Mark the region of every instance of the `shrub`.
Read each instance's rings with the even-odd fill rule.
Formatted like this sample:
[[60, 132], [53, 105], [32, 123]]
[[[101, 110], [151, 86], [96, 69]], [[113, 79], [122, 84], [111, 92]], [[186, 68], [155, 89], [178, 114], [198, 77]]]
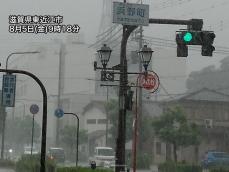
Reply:
[[[16, 164], [16, 172], [39, 172], [40, 164], [40, 155], [23, 155]], [[47, 158], [46, 159], [46, 171], [49, 172], [55, 172], [55, 168], [56, 164], [55, 165], [54, 161], [50, 160]]]
[[10, 160], [4, 160], [0, 159], [0, 167], [9, 168], [15, 168], [15, 162], [14, 162]]
[[229, 166], [213, 166], [215, 167], [211, 167], [209, 170], [209, 172], [229, 172]]
[[90, 168], [82, 167], [63, 167], [61, 168], [57, 168], [56, 172], [113, 172], [112, 170], [108, 169], [98, 169], [98, 168], [94, 170]]
[[160, 164], [158, 167], [159, 172], [202, 172], [202, 168], [201, 167], [197, 165], [193, 165], [182, 163], [169, 162], [165, 162], [165, 163]]
[[[141, 152], [137, 154], [136, 165], [138, 169], [150, 169], [151, 161], [152, 163], [152, 158], [149, 154], [143, 153], [141, 153]], [[126, 163], [128, 167], [132, 167], [132, 159], [131, 154], [132, 153], [128, 152], [126, 158]]]
[[150, 167], [152, 160], [151, 156], [145, 153], [140, 153], [142, 154], [137, 155], [137, 168], [140, 169], [150, 169]]

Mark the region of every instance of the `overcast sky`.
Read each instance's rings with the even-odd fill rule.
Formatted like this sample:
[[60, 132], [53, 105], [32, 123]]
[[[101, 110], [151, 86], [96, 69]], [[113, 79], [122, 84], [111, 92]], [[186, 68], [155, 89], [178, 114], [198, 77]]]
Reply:
[[[37, 35], [33, 34], [12, 34], [8, 33], [8, 19], [9, 15], [17, 14], [26, 15], [59, 15], [63, 16], [64, 24], [77, 24], [81, 27], [80, 32], [85, 35], [85, 40], [89, 43], [95, 42], [95, 38], [99, 28], [102, 12], [102, 8], [103, 0], [67, 0], [63, 1], [57, 0], [19, 0], [21, 1], [9, 0], [6, 1], [2, 0], [0, 8], [0, 19], [1, 23], [0, 28], [0, 43], [1, 61], [6, 58], [9, 53], [13, 52], [23, 46], [24, 43], [32, 41], [35, 39], [41, 41], [48, 41], [52, 37], [61, 38], [66, 36], [66, 34], [41, 34]], [[150, 18], [166, 18], [183, 19], [200, 18], [204, 19], [204, 30], [214, 30], [216, 34], [215, 45], [217, 47], [224, 46], [229, 47], [228, 43], [229, 37], [228, 29], [229, 25], [229, 19], [227, 13], [229, 10], [229, 0], [154, 0], [144, 0], [142, 2], [150, 5]], [[214, 57], [201, 57], [200, 52], [196, 52], [189, 51], [190, 56], [186, 59], [189, 66], [189, 70], [197, 70], [210, 64], [217, 64], [219, 60], [229, 55], [223, 54], [218, 53], [214, 54]], [[175, 31], [185, 27], [184, 26], [160, 25], [151, 25], [148, 27], [144, 27], [146, 37], [147, 36], [158, 37], [171, 40], [175, 40]], [[127, 2], [135, 2], [138, 0], [130, 0]]]
[[84, 34], [86, 41], [90, 43], [95, 41], [95, 37], [98, 32], [98, 28], [100, 23], [102, 4], [102, 0], [49, 0], [22, 0], [18, 1], [12, 0], [2, 1], [0, 8], [0, 19], [1, 23], [0, 28], [0, 46], [1, 58], [5, 58], [9, 53], [14, 51], [22, 46], [24, 42], [29, 42], [35, 39], [35, 40], [46, 41], [50, 39], [50, 37], [54, 37], [59, 38], [64, 37], [68, 34], [41, 34], [37, 35], [33, 34], [12, 34], [8, 33], [8, 26], [9, 28], [8, 19], [9, 15], [59, 15], [63, 16], [63, 24], [78, 24], [80, 27], [80, 32]]

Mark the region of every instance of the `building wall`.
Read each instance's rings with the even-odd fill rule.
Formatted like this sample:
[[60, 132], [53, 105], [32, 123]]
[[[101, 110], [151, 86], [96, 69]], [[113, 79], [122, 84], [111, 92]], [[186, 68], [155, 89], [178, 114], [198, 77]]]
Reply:
[[[228, 147], [229, 139], [229, 126], [229, 122], [228, 118], [229, 116], [229, 112], [228, 103], [223, 102], [195, 101], [183, 101], [185, 100], [177, 102], [172, 102], [164, 104], [164, 109], [169, 107], [178, 105], [182, 106], [187, 116], [187, 118], [190, 122], [194, 122], [202, 128], [200, 128], [201, 134], [201, 143], [198, 147], [198, 154], [196, 158], [195, 150], [195, 146], [183, 147], [179, 147], [177, 151], [178, 161], [182, 161], [183, 160], [191, 163], [195, 163], [197, 158], [199, 164], [205, 152], [211, 150], [224, 151], [229, 152], [229, 145]], [[156, 150], [156, 143], [159, 142], [157, 138], [154, 141], [154, 163], [164, 162], [166, 158], [166, 149], [163, 142], [161, 146], [162, 151], [165, 151], [165, 154], [161, 153], [162, 154], [157, 155]], [[213, 124], [212, 128], [206, 128], [205, 119], [213, 119]], [[173, 153], [170, 154], [173, 155]]]
[[[105, 123], [103, 124], [99, 124], [99, 119], [104, 119], [102, 120], [106, 119], [106, 114], [103, 113], [103, 112], [96, 108], [93, 108], [89, 110], [84, 114], [85, 118], [84, 124], [85, 128], [88, 132], [89, 133], [91, 133], [98, 130], [104, 130], [106, 129], [106, 125]], [[91, 124], [87, 123], [90, 122], [91, 122]], [[88, 121], [89, 120], [91, 121]]]
[[[45, 87], [47, 92], [48, 98], [48, 114], [47, 139], [50, 141], [46, 144], [54, 144], [56, 132], [56, 123], [57, 119], [54, 115], [54, 112], [57, 107], [58, 84], [59, 70], [59, 60], [61, 44], [61, 40], [54, 40], [49, 42], [31, 43], [24, 51], [40, 51], [40, 54], [27, 54], [21, 55], [12, 59], [9, 64], [9, 68], [16, 69], [21, 69], [29, 71], [37, 76], [41, 80]], [[64, 43], [65, 49], [63, 54], [64, 62], [62, 67], [64, 68], [62, 75], [64, 78], [63, 82], [61, 86], [63, 94], [79, 93], [88, 95], [94, 93], [94, 80], [93, 82], [94, 75], [92, 63], [93, 59], [92, 59], [94, 51], [92, 48], [88, 48], [88, 46], [81, 41], [77, 41], [78, 37], [74, 39], [69, 39]], [[42, 119], [42, 97], [41, 90], [38, 85], [34, 80], [29, 77], [21, 75], [17, 77], [16, 92], [15, 115], [21, 115], [22, 111], [24, 111], [26, 115], [30, 115], [29, 108], [31, 104], [38, 104], [40, 108], [39, 112], [36, 116], [35, 120], [41, 125]], [[11, 117], [12, 115], [12, 110], [8, 110]], [[64, 109], [69, 112], [70, 109]], [[79, 97], [79, 101], [83, 96]], [[67, 117], [71, 119], [73, 117]]]

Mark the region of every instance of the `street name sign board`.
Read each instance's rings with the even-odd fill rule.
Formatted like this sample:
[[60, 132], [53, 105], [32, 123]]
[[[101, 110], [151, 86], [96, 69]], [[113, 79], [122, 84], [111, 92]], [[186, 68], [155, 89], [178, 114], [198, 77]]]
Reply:
[[15, 102], [15, 98], [16, 82], [16, 75], [9, 74], [5, 74], [6, 75], [3, 75], [2, 92], [2, 106], [9, 107], [14, 107]]
[[58, 119], [59, 118], [63, 117], [64, 113], [63, 109], [59, 108], [58, 107], [55, 111], [55, 115]]
[[154, 92], [158, 89], [159, 85], [159, 78], [157, 74], [153, 72], [151, 73], [149, 73], [145, 75], [146, 74], [141, 74], [140, 80], [140, 84], [144, 89], [149, 90], [152, 92]]
[[118, 2], [113, 2], [113, 23], [117, 23], [125, 25], [134, 25], [138, 26], [139, 25], [148, 26], [149, 24], [149, 5], [143, 4], [128, 3]]

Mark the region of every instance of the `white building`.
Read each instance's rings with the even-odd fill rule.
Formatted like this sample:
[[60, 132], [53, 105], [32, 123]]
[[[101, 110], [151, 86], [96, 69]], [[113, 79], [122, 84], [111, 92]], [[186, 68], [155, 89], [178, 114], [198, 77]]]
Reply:
[[[65, 42], [58, 40], [53, 40], [49, 42], [40, 42], [32, 43], [26, 48], [22, 50], [23, 52], [30, 51], [39, 51], [39, 54], [24, 54], [10, 59], [9, 67], [8, 68], [25, 70], [30, 72], [37, 76], [43, 83], [46, 89], [48, 97], [48, 112], [47, 135], [47, 146], [55, 144], [56, 128], [56, 123], [57, 119], [54, 115], [54, 112], [57, 107], [57, 101], [59, 78], [60, 76], [61, 83], [60, 85], [61, 101], [60, 101], [65, 112], [71, 112], [70, 106], [80, 107], [77, 111], [76, 109], [73, 113], [77, 113], [81, 111], [80, 109], [87, 105], [89, 100], [80, 101], [84, 99], [90, 99], [90, 95], [94, 93], [94, 84], [93, 59], [95, 51], [93, 48], [90, 48], [84, 43], [83, 38], [78, 35], [69, 35]], [[9, 113], [15, 116], [31, 115], [29, 109], [31, 104], [37, 104], [40, 108], [39, 112], [35, 115], [35, 119], [41, 126], [42, 120], [42, 92], [38, 85], [34, 80], [27, 76], [17, 75], [16, 96], [15, 108]], [[61, 119], [62, 123], [68, 123], [70, 117]], [[75, 105], [71, 105], [71, 103], [77, 102], [77, 100], [71, 101], [78, 98], [78, 103], [81, 102], [81, 106], [76, 103]], [[78, 95], [74, 97], [73, 93]], [[58, 72], [60, 68], [61, 73]], [[80, 127], [84, 127], [81, 124]]]

